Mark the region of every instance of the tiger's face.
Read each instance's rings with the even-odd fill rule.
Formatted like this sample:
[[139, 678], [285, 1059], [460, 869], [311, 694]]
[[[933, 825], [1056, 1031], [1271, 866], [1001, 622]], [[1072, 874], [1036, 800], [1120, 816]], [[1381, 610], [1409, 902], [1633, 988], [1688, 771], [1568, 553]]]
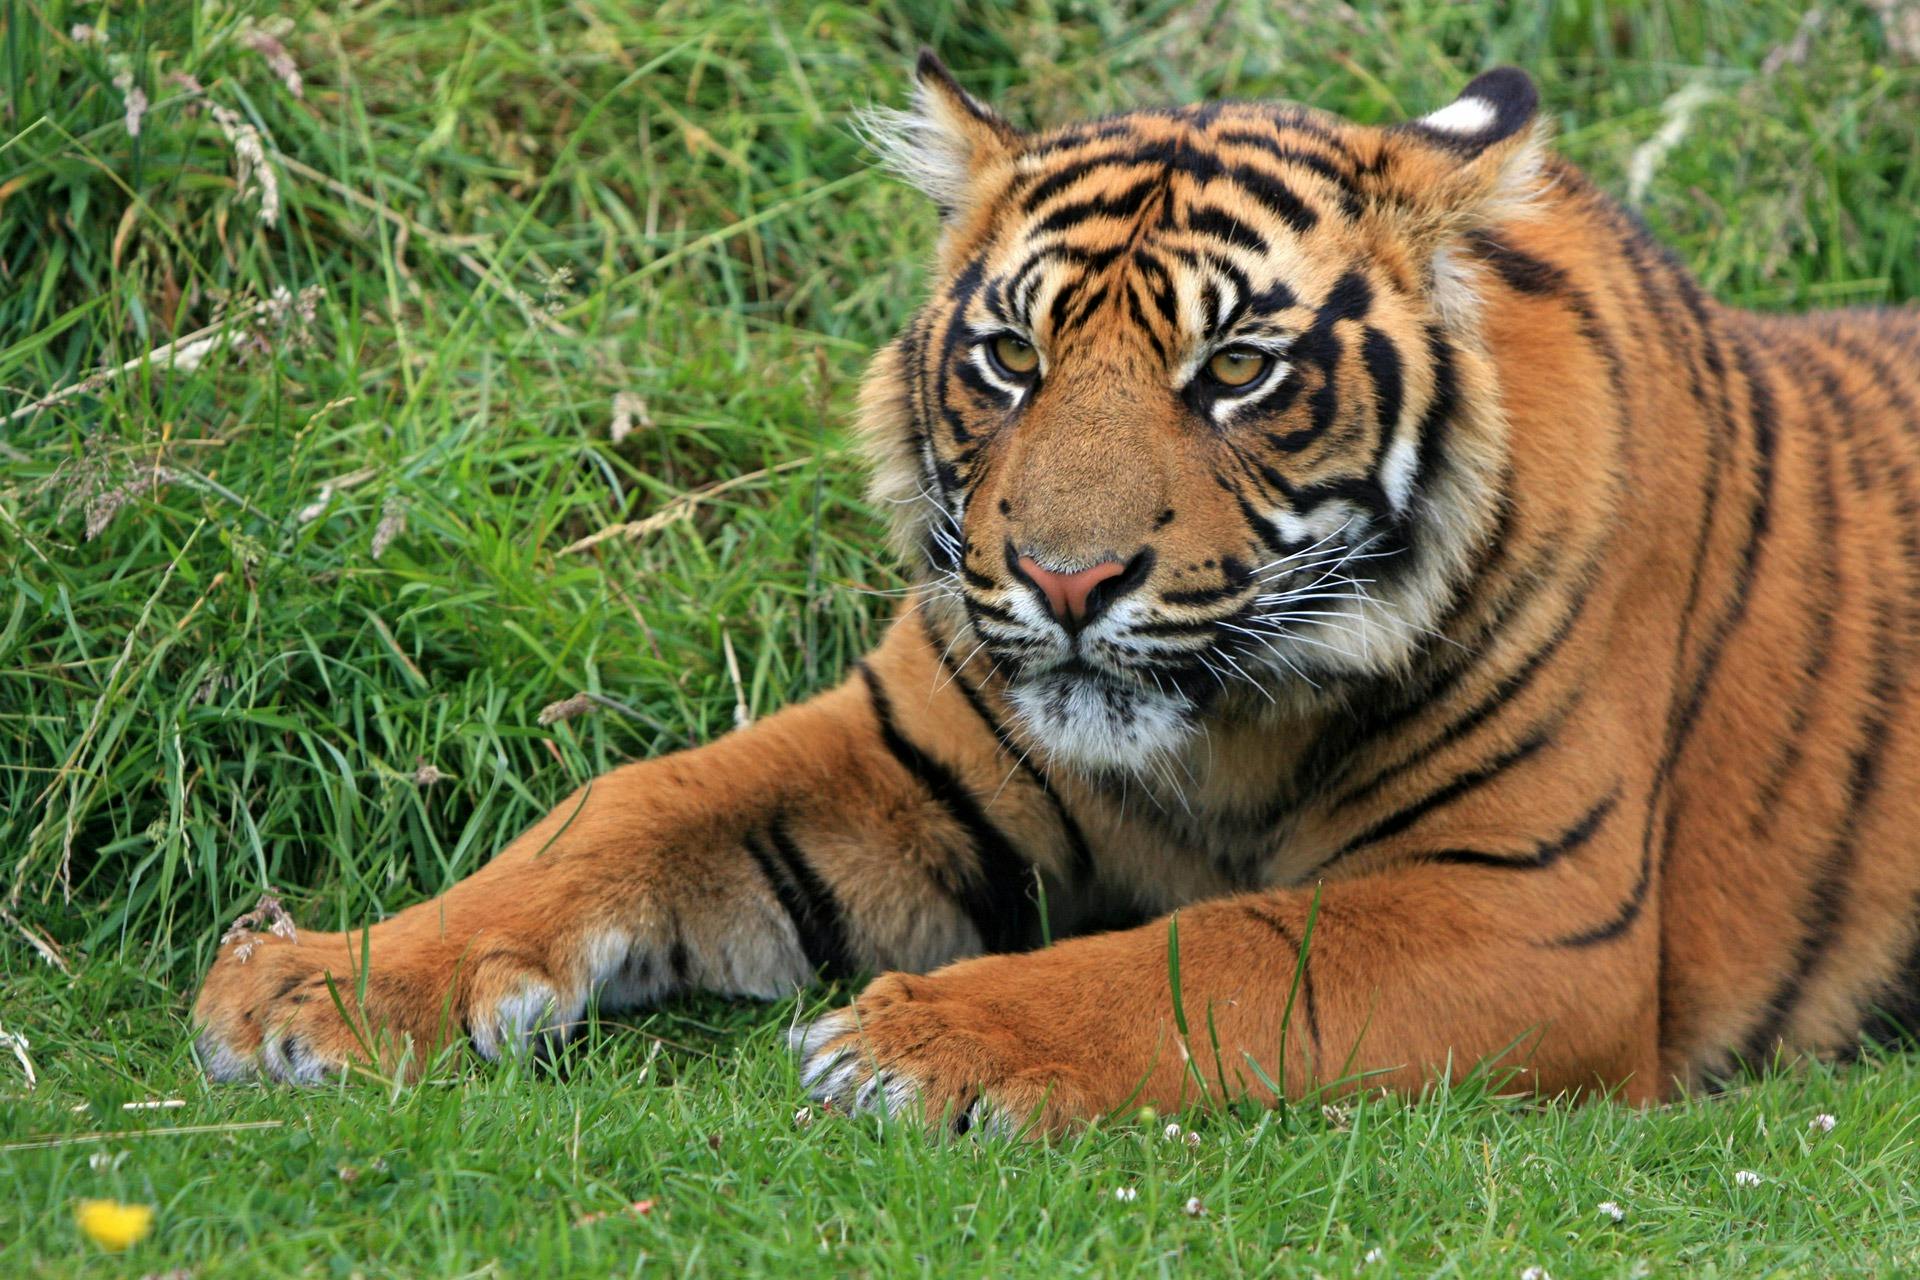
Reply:
[[965, 93], [935, 60], [922, 58], [918, 111], [881, 122], [882, 149], [942, 206], [944, 226], [933, 295], [868, 375], [862, 407], [877, 483], [956, 649], [989, 657], [1030, 737], [1057, 760], [1092, 771], [1139, 770], [1181, 744], [1211, 716], [1258, 715], [1264, 706], [1297, 706], [1354, 677], [1386, 675], [1407, 663], [1484, 541], [1495, 504], [1502, 428], [1459, 242], [1522, 198], [1537, 169], [1531, 84], [1516, 73], [1489, 73], [1441, 112], [1392, 130], [1366, 128], [1297, 108], [1246, 103], [1138, 113], [1026, 135]]

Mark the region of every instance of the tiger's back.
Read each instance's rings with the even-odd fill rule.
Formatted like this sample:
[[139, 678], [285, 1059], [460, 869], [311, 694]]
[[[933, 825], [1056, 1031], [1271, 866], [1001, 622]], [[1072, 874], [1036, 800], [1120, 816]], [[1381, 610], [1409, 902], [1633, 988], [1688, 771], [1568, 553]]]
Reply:
[[1745, 528], [1722, 544], [1720, 572], [1731, 622], [1718, 646], [1702, 654], [1697, 739], [1676, 761], [1674, 816], [1665, 830], [1663, 1037], [1675, 1062], [1714, 1072], [1738, 1057], [1763, 1065], [1779, 1046], [1849, 1054], [1861, 1038], [1902, 1039], [1920, 1029], [1920, 801], [1920, 738], [1913, 733], [1920, 595], [1920, 320], [1912, 312], [1867, 311], [1785, 318], [1718, 312], [1757, 394], [1740, 430], [1731, 431], [1723, 474]]
[[[1909, 727], [1920, 668], [1920, 315], [1910, 310], [1861, 310], [1774, 317], [1706, 302], [1688, 273], [1638, 225], [1565, 168], [1543, 215], [1569, 224], [1541, 232], [1537, 259], [1494, 241], [1484, 259], [1514, 296], [1516, 365], [1550, 339], [1522, 297], [1544, 302], [1600, 351], [1609, 380], [1587, 382], [1588, 395], [1615, 404], [1627, 438], [1609, 449], [1556, 432], [1555, 448], [1595, 465], [1610, 457], [1621, 484], [1592, 517], [1619, 530], [1601, 569], [1625, 614], [1601, 614], [1612, 679], [1660, 690], [1638, 752], [1645, 794], [1641, 865], [1617, 914], [1581, 939], [1595, 946], [1630, 929], [1641, 902], [1658, 899], [1662, 1071], [1685, 1082], [1770, 1060], [1779, 1047], [1850, 1054], [1862, 1036], [1911, 1036], [1920, 993], [1919, 741]], [[1598, 281], [1598, 304], [1579, 290], [1581, 276]]]

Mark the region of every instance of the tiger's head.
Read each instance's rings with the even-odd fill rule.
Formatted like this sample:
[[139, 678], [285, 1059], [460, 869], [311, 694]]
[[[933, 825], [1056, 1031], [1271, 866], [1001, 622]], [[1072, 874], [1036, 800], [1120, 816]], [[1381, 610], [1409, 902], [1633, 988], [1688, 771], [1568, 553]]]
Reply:
[[1183, 743], [1211, 716], [1254, 716], [1406, 669], [1486, 542], [1498, 511], [1505, 427], [1482, 337], [1468, 239], [1524, 212], [1542, 184], [1535, 88], [1509, 68], [1476, 78], [1451, 105], [1406, 124], [1377, 129], [1287, 104], [1220, 104], [1135, 112], [1043, 132], [1024, 132], [966, 92], [933, 56], [922, 54], [914, 110], [875, 115], [872, 133], [882, 155], [938, 204], [943, 224], [931, 297], [868, 372], [860, 408], [878, 498], [959, 656], [987, 654], [1029, 736], [1055, 760], [1091, 772], [1136, 771]]

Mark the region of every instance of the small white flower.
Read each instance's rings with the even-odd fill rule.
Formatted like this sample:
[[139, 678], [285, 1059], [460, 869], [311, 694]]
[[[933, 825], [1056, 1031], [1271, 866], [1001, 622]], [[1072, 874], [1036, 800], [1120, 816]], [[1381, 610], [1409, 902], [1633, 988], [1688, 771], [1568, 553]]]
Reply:
[[1201, 1135], [1196, 1132], [1187, 1132], [1183, 1140], [1186, 1146], [1191, 1150], [1197, 1150], [1201, 1144]]
[[1531, 1265], [1524, 1268], [1520, 1273], [1520, 1280], [1552, 1280], [1551, 1276], [1545, 1267], [1537, 1265]]
[[1623, 1207], [1616, 1202], [1610, 1200], [1601, 1202], [1597, 1207], [1597, 1211], [1603, 1216], [1616, 1223], [1624, 1221], [1626, 1213]]
[[796, 1128], [804, 1129], [812, 1124], [814, 1117], [811, 1107], [803, 1106], [796, 1110], [793, 1116], [793, 1122]]
[[1829, 1133], [1836, 1127], [1837, 1119], [1832, 1113], [1819, 1113], [1809, 1121], [1809, 1129], [1822, 1133]]
[[1117, 1201], [1127, 1203], [1135, 1201], [1137, 1197], [1137, 1190], [1132, 1187], [1119, 1187], [1114, 1190], [1114, 1196]]
[[1376, 1246], [1368, 1249], [1363, 1258], [1363, 1262], [1370, 1265], [1378, 1263], [1384, 1260], [1385, 1254], [1383, 1249]]
[[1181, 1126], [1176, 1123], [1168, 1123], [1163, 1130], [1163, 1136], [1166, 1141], [1176, 1141], [1180, 1139], [1182, 1134]]
[[1733, 1181], [1738, 1185], [1744, 1187], [1754, 1187], [1760, 1185], [1763, 1179], [1756, 1171], [1743, 1169], [1735, 1172]]
[[1185, 1202], [1184, 1211], [1189, 1217], [1197, 1217], [1203, 1215], [1206, 1211], [1204, 1204], [1200, 1198], [1196, 1196], [1190, 1198]]

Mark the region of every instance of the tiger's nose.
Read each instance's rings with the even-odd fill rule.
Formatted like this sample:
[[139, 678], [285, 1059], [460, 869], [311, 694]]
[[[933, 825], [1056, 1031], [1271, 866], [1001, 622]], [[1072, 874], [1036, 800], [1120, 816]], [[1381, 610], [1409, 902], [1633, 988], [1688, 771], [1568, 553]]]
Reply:
[[1146, 552], [1127, 562], [1111, 558], [1084, 569], [1062, 572], [1046, 568], [1029, 556], [1020, 555], [1016, 562], [1018, 570], [1043, 596], [1053, 617], [1071, 632], [1089, 624], [1109, 605], [1144, 576]]

